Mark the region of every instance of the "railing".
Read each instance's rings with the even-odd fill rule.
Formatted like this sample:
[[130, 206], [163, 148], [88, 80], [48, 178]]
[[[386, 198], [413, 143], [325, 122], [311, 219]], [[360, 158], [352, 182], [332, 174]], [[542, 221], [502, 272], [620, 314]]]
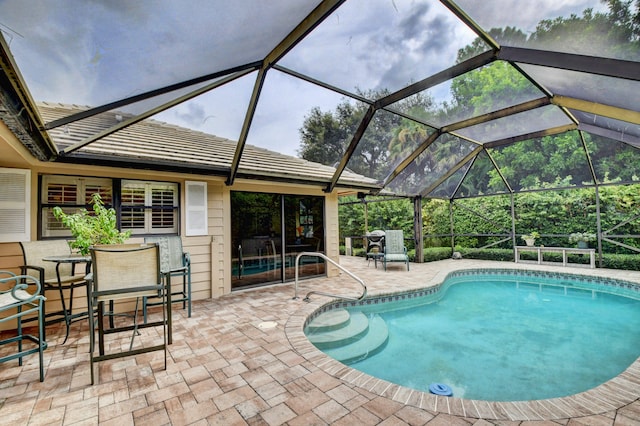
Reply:
[[357, 281], [363, 288], [363, 293], [358, 297], [339, 295], [318, 291], [310, 291], [303, 300], [309, 303], [310, 299], [309, 296], [313, 294], [356, 301], [364, 298], [367, 294], [367, 288], [363, 280], [358, 277], [322, 253], [316, 252], [301, 252], [296, 256], [295, 263], [295, 294], [293, 299], [298, 299], [298, 295], [299, 259], [303, 256], [308, 256], [319, 257], [334, 265], [335, 266]]

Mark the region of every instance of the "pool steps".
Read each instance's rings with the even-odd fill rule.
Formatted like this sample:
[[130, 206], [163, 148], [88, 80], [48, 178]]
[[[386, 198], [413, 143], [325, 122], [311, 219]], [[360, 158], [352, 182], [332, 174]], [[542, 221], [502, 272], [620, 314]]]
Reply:
[[307, 327], [307, 336], [312, 343], [328, 355], [341, 362], [346, 363], [364, 358], [382, 348], [388, 339], [388, 329], [383, 319], [378, 314], [371, 314], [367, 315], [361, 312], [350, 312], [344, 309], [334, 309], [317, 316]]
[[[369, 318], [363, 313], [359, 312], [355, 312], [350, 315], [348, 311], [344, 311], [346, 314], [346, 320], [342, 312], [336, 312], [337, 316], [332, 312], [327, 312], [319, 317], [322, 321], [322, 317], [336, 317], [336, 320], [323, 320], [323, 323], [328, 322], [333, 324], [327, 327], [318, 328], [314, 321], [308, 326], [309, 339], [317, 347], [321, 349], [337, 348], [361, 339], [368, 331], [369, 327]], [[337, 320], [343, 320], [339, 324]]]
[[315, 318], [307, 327], [307, 333], [316, 333], [334, 330], [344, 327], [346, 323], [350, 320], [350, 313], [345, 309], [335, 309], [324, 313]]

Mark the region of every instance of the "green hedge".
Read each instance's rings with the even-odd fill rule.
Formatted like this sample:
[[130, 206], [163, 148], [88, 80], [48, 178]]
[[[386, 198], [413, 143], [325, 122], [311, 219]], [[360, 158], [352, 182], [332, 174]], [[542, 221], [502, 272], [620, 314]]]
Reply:
[[640, 254], [633, 255], [621, 254], [605, 254], [603, 257], [603, 267], [611, 269], [636, 270], [640, 270]]
[[432, 248], [425, 248], [423, 254], [424, 262], [438, 261], [439, 260], [448, 259], [452, 257], [452, 249], [444, 247], [436, 247]]
[[[462, 258], [514, 262], [514, 254], [512, 249], [485, 249], [479, 250], [460, 247], [456, 247], [455, 251], [461, 252]], [[634, 270], [640, 270], [640, 255], [618, 254], [605, 254], [603, 258], [603, 267], [611, 269]], [[424, 248], [424, 262], [430, 262], [452, 258], [452, 252], [451, 248], [442, 247]], [[589, 255], [569, 254], [568, 261], [572, 263], [589, 264]], [[562, 262], [562, 253], [545, 253], [543, 258], [547, 261]], [[521, 252], [521, 259], [533, 261], [537, 261], [537, 252]], [[362, 248], [353, 248], [353, 252], [354, 256], [365, 257], [365, 250]], [[408, 254], [411, 262], [415, 262], [415, 250], [409, 250]], [[344, 246], [340, 246], [340, 254], [345, 255], [345, 250]], [[596, 258], [596, 266], [600, 265]]]
[[[352, 255], [355, 256], [364, 257], [367, 251], [363, 248], [353, 248], [352, 246]], [[346, 254], [346, 250], [344, 245], [340, 245], [339, 247], [339, 251], [341, 255], [345, 255]]]
[[[479, 250], [475, 249], [471, 249], [463, 247], [456, 247], [456, 251], [460, 252], [463, 258], [472, 259], [492, 260], [499, 261], [514, 261], [514, 255], [513, 250], [509, 249], [485, 249]], [[530, 253], [523, 253], [522, 259], [526, 259], [524, 255]]]
[[[451, 248], [441, 247], [434, 248], [428, 248], [424, 249], [424, 262], [428, 262], [446, 259], [451, 258], [452, 254]], [[352, 253], [354, 256], [365, 257], [366, 252], [364, 248], [352, 248]], [[407, 253], [411, 262], [415, 262], [415, 249], [410, 249]], [[340, 254], [343, 255], [345, 254], [345, 248], [342, 244], [340, 247]]]

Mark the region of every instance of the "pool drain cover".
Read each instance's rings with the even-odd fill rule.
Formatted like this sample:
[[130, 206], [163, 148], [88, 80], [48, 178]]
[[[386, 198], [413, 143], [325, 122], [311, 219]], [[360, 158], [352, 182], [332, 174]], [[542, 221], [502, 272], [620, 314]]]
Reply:
[[277, 322], [275, 321], [266, 321], [261, 323], [257, 326], [261, 329], [271, 329], [276, 327], [277, 326]]
[[434, 394], [444, 396], [452, 396], [453, 393], [451, 388], [445, 384], [437, 383], [433, 383], [429, 385], [429, 391]]

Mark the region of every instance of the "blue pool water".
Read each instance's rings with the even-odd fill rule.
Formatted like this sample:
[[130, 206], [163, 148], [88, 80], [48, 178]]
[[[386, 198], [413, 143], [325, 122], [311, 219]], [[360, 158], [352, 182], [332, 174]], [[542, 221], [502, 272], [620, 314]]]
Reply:
[[393, 302], [386, 309], [382, 303], [361, 308], [366, 313], [379, 312], [389, 328], [389, 340], [383, 350], [364, 360], [352, 363], [351, 367], [391, 382], [427, 392], [431, 383], [442, 383], [452, 388], [454, 396], [471, 399], [505, 401], [543, 399], [569, 395], [590, 389], [620, 374], [640, 356], [640, 303], [637, 290], [629, 291], [636, 299], [579, 288], [582, 284], [565, 279], [541, 279], [501, 276], [475, 275], [448, 280], [436, 297], [430, 296], [423, 300], [430, 303], [420, 304], [413, 300], [411, 308], [404, 308], [403, 303]]

